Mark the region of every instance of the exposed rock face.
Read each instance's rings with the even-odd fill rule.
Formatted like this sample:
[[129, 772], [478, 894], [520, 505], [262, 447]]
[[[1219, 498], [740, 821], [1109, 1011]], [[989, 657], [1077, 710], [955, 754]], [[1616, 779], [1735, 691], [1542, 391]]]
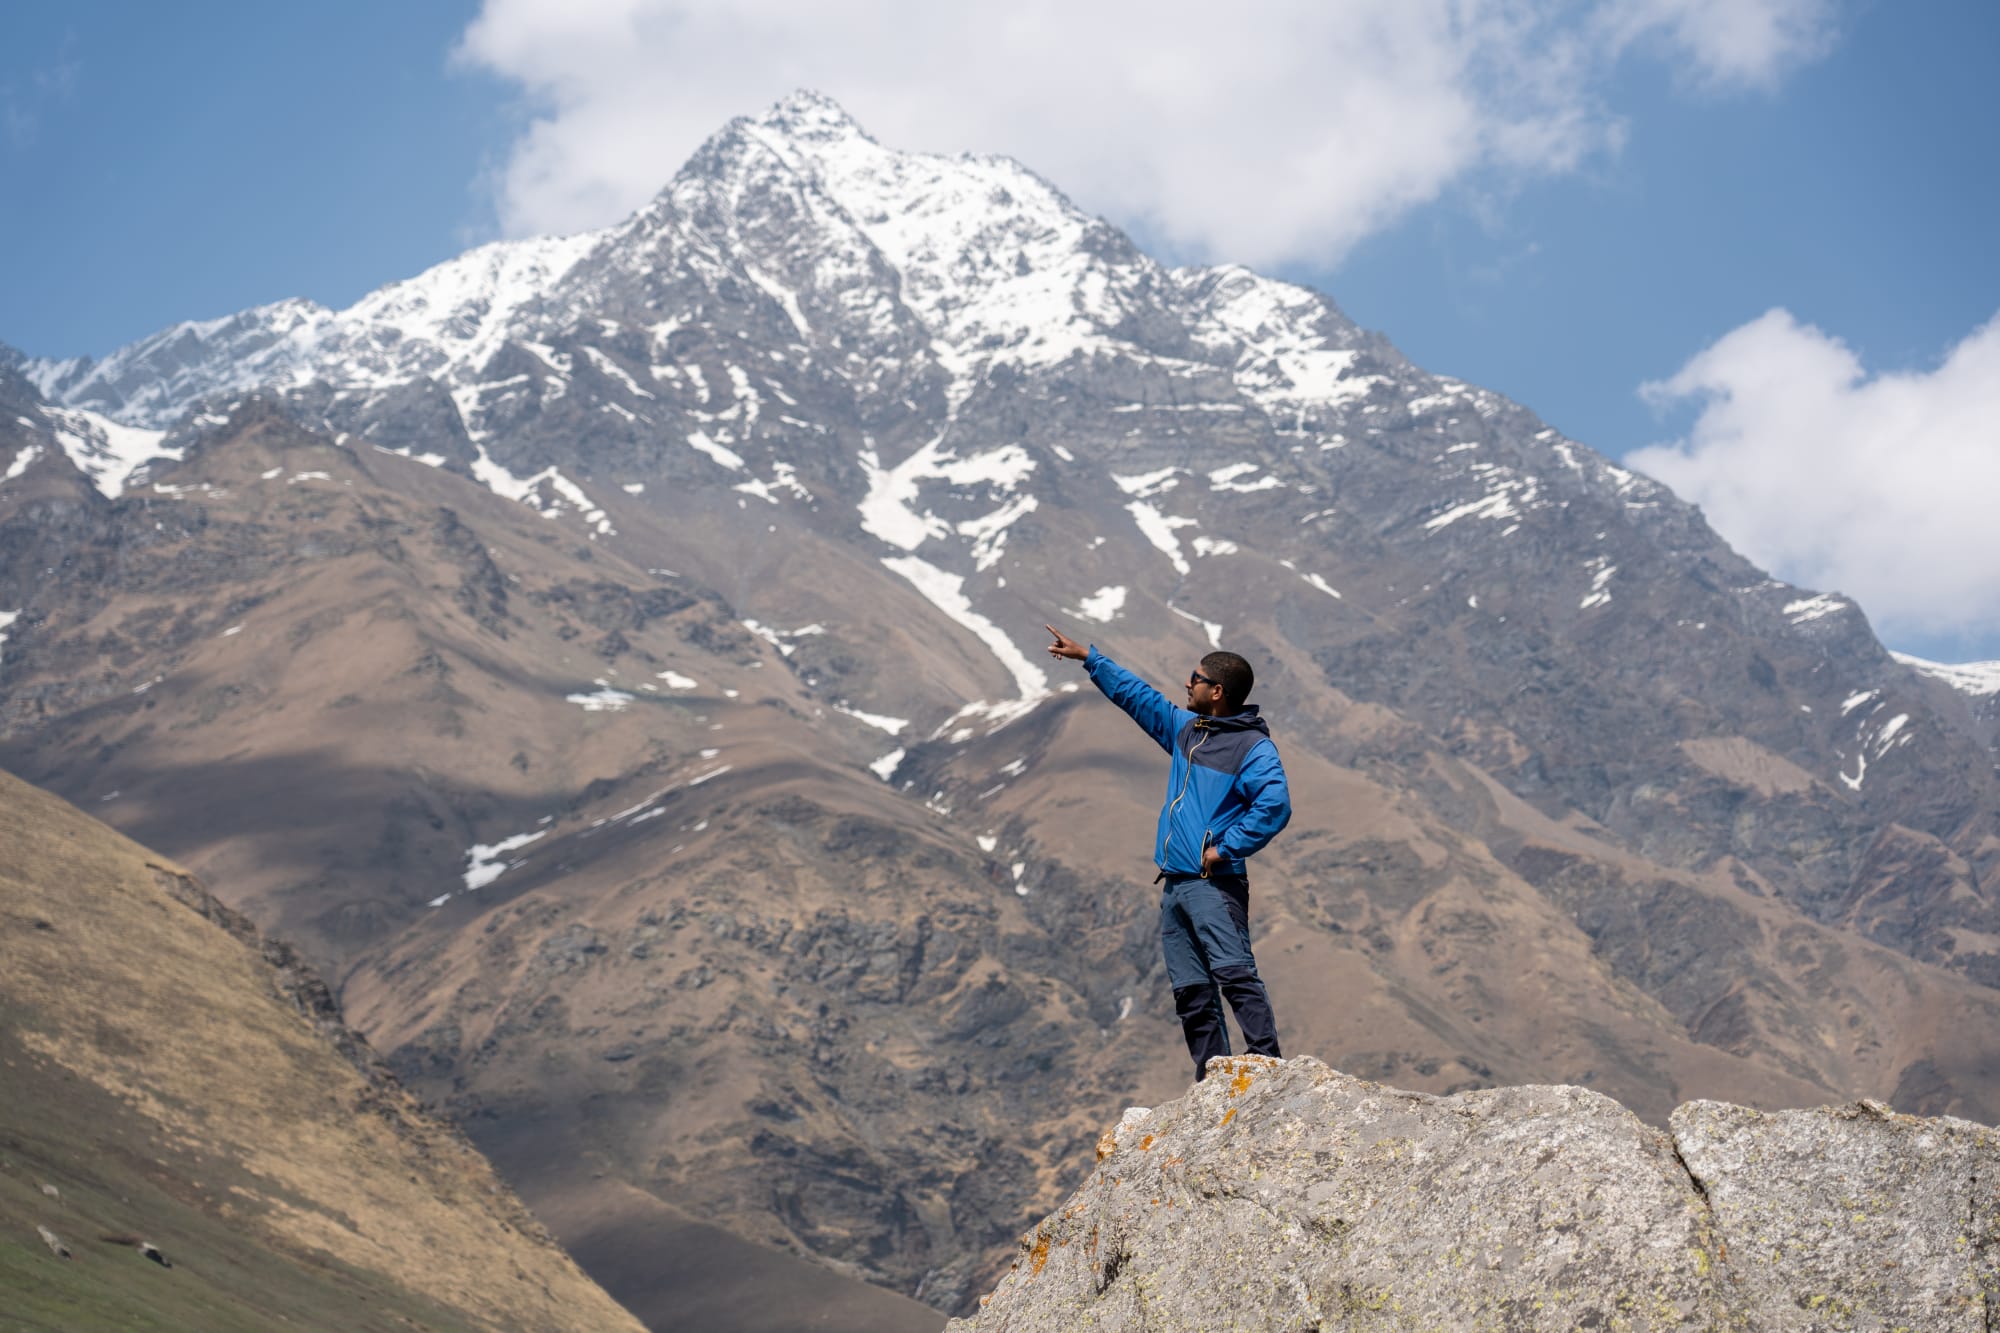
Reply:
[[1737, 1306], [1752, 1313], [1751, 1327], [1989, 1331], [2000, 1324], [2000, 1146], [1993, 1131], [1963, 1120], [1897, 1115], [1879, 1102], [1770, 1114], [1704, 1100], [1679, 1107], [1670, 1123], [1680, 1156], [1706, 1193], [1717, 1232], [1730, 1246], [1728, 1267]]
[[2000, 1137], [1968, 1121], [1900, 1116], [1878, 1103], [1768, 1114], [1706, 1101], [1683, 1105], [1664, 1134], [1603, 1095], [1574, 1087], [1511, 1087], [1434, 1098], [1350, 1078], [1309, 1057], [1282, 1062], [1247, 1056], [1232, 1059], [1177, 1102], [1128, 1116], [1100, 1142], [1098, 1168], [1068, 1203], [1022, 1239], [1016, 1263], [975, 1318], [953, 1322], [947, 1333], [1028, 1333], [1032, 1330], [1483, 1330], [1660, 1329], [1989, 1331], [2000, 1308]]

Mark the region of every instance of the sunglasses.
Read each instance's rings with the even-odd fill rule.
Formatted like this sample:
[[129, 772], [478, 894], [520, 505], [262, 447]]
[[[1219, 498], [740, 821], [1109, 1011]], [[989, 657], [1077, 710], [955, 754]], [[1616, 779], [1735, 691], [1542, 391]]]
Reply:
[[1190, 673], [1187, 685], [1191, 688], [1197, 683], [1206, 684], [1212, 687], [1219, 688], [1219, 682], [1203, 675], [1198, 670]]

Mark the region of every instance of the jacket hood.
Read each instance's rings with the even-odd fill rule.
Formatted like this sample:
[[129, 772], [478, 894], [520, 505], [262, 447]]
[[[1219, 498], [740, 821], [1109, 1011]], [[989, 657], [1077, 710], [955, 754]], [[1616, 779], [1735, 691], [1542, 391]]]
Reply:
[[1268, 726], [1261, 716], [1259, 706], [1246, 704], [1240, 712], [1226, 717], [1197, 717], [1196, 724], [1215, 731], [1255, 731], [1266, 736], [1270, 735]]

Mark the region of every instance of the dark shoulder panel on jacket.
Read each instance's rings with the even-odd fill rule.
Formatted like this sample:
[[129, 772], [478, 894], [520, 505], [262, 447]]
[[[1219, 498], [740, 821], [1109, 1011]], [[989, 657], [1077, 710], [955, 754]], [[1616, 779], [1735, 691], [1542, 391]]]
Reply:
[[1240, 768], [1252, 749], [1269, 738], [1261, 732], [1246, 729], [1221, 731], [1208, 737], [1193, 753], [1192, 761], [1195, 765], [1233, 774]]

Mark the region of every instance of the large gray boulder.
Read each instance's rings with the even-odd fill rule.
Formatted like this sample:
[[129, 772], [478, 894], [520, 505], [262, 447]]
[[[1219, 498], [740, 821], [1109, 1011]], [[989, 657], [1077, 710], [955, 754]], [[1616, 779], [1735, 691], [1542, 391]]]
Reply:
[[1879, 1105], [1766, 1114], [1714, 1103], [1689, 1103], [1674, 1114], [1670, 1137], [1603, 1095], [1576, 1087], [1514, 1087], [1439, 1097], [1388, 1088], [1344, 1075], [1311, 1058], [1235, 1057], [1173, 1104], [1131, 1112], [1100, 1141], [1098, 1167], [1070, 1200], [1021, 1240], [1019, 1257], [974, 1318], [953, 1322], [947, 1333], [1389, 1330], [1857, 1330], [1990, 1333], [2000, 1322], [2000, 1146], [1991, 1130], [1963, 1121], [1900, 1116]]
[[1963, 1120], [1898, 1115], [1879, 1102], [1865, 1101], [1847, 1107], [1765, 1113], [1715, 1102], [1692, 1102], [1679, 1107], [1669, 1120], [1673, 1138], [1692, 1176], [1706, 1193], [1716, 1232], [1725, 1243], [1733, 1306], [1749, 1313], [1752, 1327], [1843, 1330], [1969, 1330], [1985, 1333], [2000, 1327], [2000, 1141], [1993, 1130]]

